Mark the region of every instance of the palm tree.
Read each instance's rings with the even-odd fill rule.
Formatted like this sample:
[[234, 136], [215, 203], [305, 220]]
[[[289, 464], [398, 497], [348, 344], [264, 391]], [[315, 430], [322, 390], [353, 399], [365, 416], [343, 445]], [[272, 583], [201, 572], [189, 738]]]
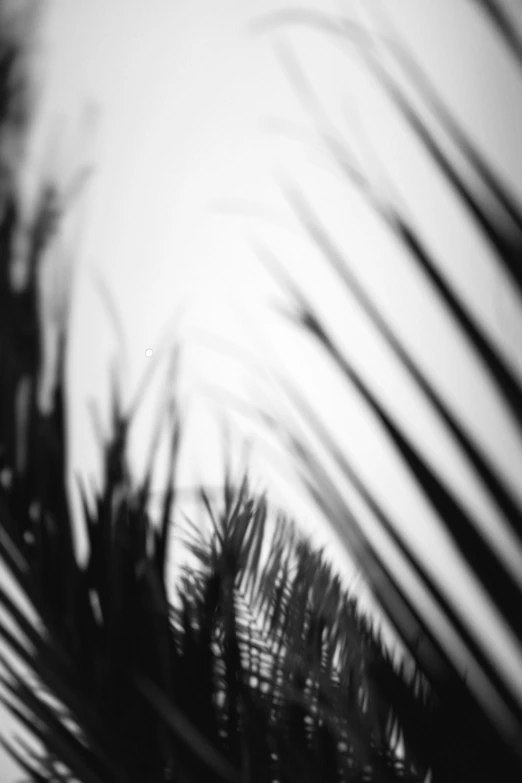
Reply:
[[[309, 429], [385, 533], [385, 537], [450, 626], [491, 687], [497, 710], [482, 697], [476, 685], [465, 680], [440, 627], [435, 627], [419, 609], [418, 602], [401, 588], [401, 580], [373, 544], [362, 520], [347, 501], [338, 484], [315, 452], [303, 427], [273, 412], [262, 411], [267, 423], [291, 449], [310, 497], [347, 544], [366, 577], [379, 604], [426, 678], [437, 704], [432, 735], [422, 737], [421, 758], [429, 759], [433, 780], [492, 779], [519, 780], [521, 768], [522, 707], [496, 664], [473, 634], [473, 617], [463, 620], [352, 464], [300, 391], [283, 379], [288, 398]], [[355, 47], [429, 158], [459, 199], [491, 251], [491, 263], [510, 279], [515, 294], [522, 295], [522, 208], [454, 117], [444, 100], [382, 11], [378, 44], [385, 48], [428, 110], [433, 121], [426, 119], [402, 81], [385, 65], [375, 38], [363, 27], [344, 17], [334, 18], [318, 13], [297, 9], [263, 18], [256, 27], [263, 31], [305, 24], [344, 47]], [[421, 445], [413, 441], [358, 370], [325, 325], [314, 306], [267, 246], [258, 245], [255, 251], [281, 282], [293, 305], [289, 318], [318, 343], [348, 384], [366, 403], [439, 521], [441, 527], [487, 593], [518, 644], [522, 641], [520, 618], [521, 585], [483, 536], [480, 526], [427, 461]], [[333, 129], [307, 76], [287, 49], [286, 68], [305, 107], [313, 116], [327, 152], [342, 176], [357, 188], [388, 228], [414, 267], [422, 274], [481, 364], [519, 433], [522, 425], [522, 385], [483, 327], [444, 276], [417, 226], [399, 203], [377, 191], [371, 178], [356, 162], [346, 141]], [[309, 240], [319, 249], [325, 261], [358, 304], [450, 436], [498, 510], [514, 541], [521, 543], [522, 507], [493, 463], [451, 409], [387, 321], [298, 185], [290, 184], [285, 193]], [[522, 38], [504, 5], [496, 0], [474, 3], [489, 19], [493, 34], [500, 36], [520, 72], [522, 64]], [[439, 140], [435, 127], [441, 127], [459, 151], [465, 167], [458, 166]]]
[[[322, 552], [315, 551], [284, 514], [274, 512], [265, 496], [252, 493], [245, 470], [236, 482], [226, 468], [221, 503], [212, 503], [204, 487], [198, 492], [210, 525], [203, 531], [188, 520], [176, 538], [170, 533], [176, 497], [175, 473], [181, 430], [177, 406], [171, 399], [159, 416], [145, 479], [136, 486], [127, 465], [127, 438], [135, 407], [123, 412], [117, 378], [113, 379], [112, 424], [104, 446], [104, 483], [91, 505], [81, 487], [89, 548], [87, 565], [78, 564], [72, 541], [72, 524], [64, 483], [65, 447], [63, 421], [64, 383], [58, 376], [53, 411], [41, 413], [34, 393], [41, 370], [38, 337], [40, 323], [33, 275], [26, 278], [25, 316], [9, 275], [19, 208], [14, 182], [6, 177], [1, 221], [0, 298], [14, 316], [1, 322], [2, 412], [0, 443], [3, 482], [0, 491], [0, 558], [26, 602], [24, 606], [2, 586], [0, 627], [3, 700], [17, 721], [38, 741], [39, 751], [22, 739], [1, 741], [32, 781], [253, 781], [381, 781], [466, 780], [481, 772], [492, 779], [519, 780], [521, 763], [496, 730], [441, 644], [377, 551], [314, 454], [288, 422], [277, 423], [291, 444], [311, 495], [334, 525], [346, 525], [357, 561], [408, 651], [399, 664], [386, 647], [377, 628], [344, 589]], [[321, 344], [371, 404], [447, 527], [515, 630], [509, 597], [515, 592], [500, 564], [484, 547], [475, 527], [337, 348], [297, 288], [291, 288], [299, 308], [297, 319]], [[441, 294], [516, 411], [517, 383], [438, 274], [415, 231], [390, 205], [386, 215]], [[384, 335], [444, 419], [508, 520], [521, 513], [498, 477], [373, 308], [370, 312]], [[381, 508], [294, 390], [292, 400], [306, 412], [308, 419], [449, 619], [459, 620]], [[171, 438], [169, 479], [157, 525], [148, 513], [155, 446], [166, 421]], [[21, 49], [7, 36], [0, 40], [0, 129], [13, 122], [12, 75], [20, 65]], [[45, 186], [40, 209], [29, 230], [31, 270], [39, 264], [49, 236], [53, 190]], [[306, 227], [332, 264], [338, 263], [330, 241], [298, 190], [288, 194]], [[501, 259], [509, 253], [504, 238], [464, 182], [455, 184], [495, 242]], [[169, 550], [184, 545], [195, 562], [180, 573], [174, 602], [167, 599]], [[492, 664], [487, 669], [500, 694], [510, 700]], [[415, 123], [415, 114], [400, 92], [392, 94]], [[33, 392], [20, 400], [20, 383], [26, 377]], [[473, 641], [462, 622], [457, 629], [470, 648]], [[494, 183], [483, 162], [475, 157], [477, 169]], [[486, 669], [489, 663], [479, 648], [472, 649]], [[430, 130], [416, 124], [428, 144]], [[266, 534], [271, 519], [276, 533]], [[32, 330], [21, 339], [26, 322]]]
[[[411, 674], [395, 664], [376, 631], [345, 592], [321, 553], [315, 552], [284, 516], [278, 516], [268, 559], [259, 557], [266, 543], [267, 499], [250, 493], [246, 473], [237, 484], [226, 472], [222, 508], [212, 505], [204, 488], [199, 493], [213, 527], [207, 535], [190, 524], [186, 545], [200, 566], [181, 575], [176, 607], [167, 598], [167, 566], [180, 426], [176, 406], [171, 401], [159, 418], [146, 479], [135, 487], [127, 465], [127, 439], [133, 408], [124, 414], [115, 377], [111, 431], [105, 444], [104, 488], [95, 495], [93, 511], [81, 487], [90, 553], [86, 567], [76, 561], [65, 483], [65, 463], [63, 358], [67, 343], [64, 326], [53, 405], [42, 412], [36, 391], [43, 368], [39, 337], [41, 325], [36, 273], [60, 220], [55, 186], [46, 183], [35, 219], [27, 229], [28, 272], [17, 289], [10, 273], [17, 258], [15, 238], [21, 227], [14, 177], [3, 182], [4, 203], [0, 228], [3, 318], [1, 325], [2, 393], [0, 523], [0, 556], [19, 596], [0, 586], [0, 625], [3, 704], [39, 745], [38, 751], [21, 738], [0, 741], [32, 781], [242, 780], [246, 781], [339, 780], [421, 780], [427, 768], [409, 749], [409, 735], [418, 731], [419, 721], [430, 722], [431, 706], [418, 673]], [[158, 527], [150, 521], [148, 505], [155, 448], [166, 418], [171, 431], [170, 472]], [[0, 127], [11, 129], [14, 96], [8, 91], [24, 61], [18, 43], [6, 36], [0, 43]], [[409, 703], [411, 723], [402, 723], [391, 700], [381, 696], [378, 677]], [[20, 388], [30, 389], [20, 404]]]

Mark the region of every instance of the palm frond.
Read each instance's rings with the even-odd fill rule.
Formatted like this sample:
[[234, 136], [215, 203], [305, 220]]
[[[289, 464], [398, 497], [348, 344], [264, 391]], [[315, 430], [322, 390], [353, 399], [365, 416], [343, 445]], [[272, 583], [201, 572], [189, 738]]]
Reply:
[[[310, 449], [303, 427], [273, 414], [266, 418], [283, 434], [301, 470], [304, 484], [332, 527], [342, 536], [360, 564], [383, 609], [429, 679], [438, 705], [433, 731], [437, 746], [430, 749], [434, 779], [447, 780], [478, 774], [498, 775], [502, 763], [502, 778], [515, 780], [520, 774], [519, 748], [522, 725], [522, 706], [476, 635], [476, 618], [458, 616], [452, 606], [367, 488], [306, 401], [288, 382], [284, 384], [292, 405], [341, 469], [348, 485], [355, 488], [445, 619], [490, 680], [496, 700], [496, 710], [478, 695], [476, 683], [465, 681], [454, 658], [447, 651], [441, 628], [433, 628], [399, 587], [399, 579], [372, 548], [362, 520], [352, 512], [344, 496]], [[390, 35], [380, 37], [379, 44], [397, 61], [417, 92], [415, 100], [387, 67], [371, 34], [351, 21], [298, 9], [266, 18], [259, 28], [270, 29], [283, 25], [304, 24], [326, 34], [342, 46], [356, 46], [363, 59], [440, 174], [453, 189], [490, 250], [492, 264], [510, 277], [514, 291], [520, 295], [520, 263], [522, 243], [522, 210], [465, 133], [402, 42]], [[408, 470], [475, 578], [480, 582], [519, 643], [521, 630], [516, 609], [521, 599], [520, 584], [484, 536], [478, 524], [423, 456], [423, 451], [407, 435], [330, 334], [314, 308], [267, 248], [257, 245], [257, 252], [283, 285], [295, 307], [289, 317], [317, 343], [374, 414], [388, 440], [395, 446], [397, 458]], [[303, 70], [286, 47], [283, 63], [299, 97], [316, 122], [326, 150], [351, 185], [355, 185], [403, 248], [408, 259], [419, 269], [480, 362], [519, 429], [521, 422], [522, 385], [482, 327], [442, 273], [414, 223], [397, 199], [383, 200], [361, 168], [356, 165], [348, 147], [331, 126]], [[285, 195], [311, 241], [362, 308], [390, 350], [420, 391], [499, 510], [510, 532], [520, 541], [522, 508], [488, 456], [483, 453], [389, 325], [358, 278], [350, 262], [336, 244], [297, 185], [282, 183]], [[518, 35], [499, 2], [478, 3], [517, 58], [520, 54]], [[469, 171], [469, 181], [439, 141], [435, 130], [416, 107], [418, 98], [430, 108], [433, 120], [447, 131]], [[420, 633], [425, 641], [418, 650], [412, 641]], [[491, 205], [498, 207], [506, 221], [500, 220]], [[499, 700], [507, 710], [499, 713]]]
[[[179, 402], [169, 395], [158, 415], [145, 477], [140, 483], [131, 478], [128, 456], [129, 431], [151, 376], [145, 377], [129, 407], [124, 408], [122, 367], [113, 366], [111, 428], [102, 442], [103, 483], [90, 504], [83, 481], [79, 485], [88, 543], [87, 563], [78, 564], [65, 482], [64, 378], [65, 322], [52, 409], [40, 410], [36, 391], [42, 369], [38, 332], [42, 327], [35, 274], [45, 252], [52, 252], [60, 215], [52, 182], [46, 180], [30, 226], [21, 225], [22, 204], [11, 175], [3, 171], [0, 228], [0, 329], [1, 390], [0, 411], [0, 556], [17, 595], [0, 586], [0, 641], [0, 697], [16, 722], [39, 746], [38, 752], [22, 737], [1, 744], [32, 781], [235, 781], [246, 783], [305, 781], [387, 781], [464, 780], [481, 773], [492, 779], [518, 780], [521, 767], [511, 747], [497, 734], [488, 713], [434, 625], [428, 621], [374, 545], [325, 466], [292, 421], [265, 417], [287, 440], [311, 498], [348, 543], [407, 651], [398, 662], [386, 645], [379, 629], [345, 588], [325, 557], [265, 495], [252, 492], [246, 467], [236, 480], [226, 453], [222, 495], [216, 500], [204, 486], [198, 492], [209, 523], [205, 529], [188, 520], [176, 542], [193, 560], [181, 568], [172, 603], [167, 595], [172, 526], [179, 505], [175, 477], [182, 432]], [[482, 538], [475, 523], [329, 335], [312, 306], [286, 276], [282, 280], [297, 304], [292, 318], [311, 335], [370, 406], [447, 530], [515, 633], [522, 635], [512, 603], [520, 600], [520, 588]], [[348, 267], [297, 186], [285, 193], [312, 240], [354, 295], [431, 405], [519, 538], [521, 510], [505, 482], [425, 376]], [[496, 694], [519, 720], [520, 708], [467, 622], [452, 605], [299, 393], [286, 385], [291, 402], [378, 521], [431, 600], [489, 678]], [[520, 424], [522, 392], [518, 380], [440, 273], [416, 230], [395, 205], [374, 201], [387, 223], [445, 303]], [[372, 48], [370, 61], [382, 83], [468, 208], [503, 268], [518, 282], [519, 234], [504, 235], [406, 96], [381, 67]], [[520, 210], [426, 86], [426, 99], [460, 145], [476, 176], [487, 185], [518, 231], [522, 225]], [[18, 123], [16, 78], [22, 53], [0, 34], [0, 126]], [[169, 436], [169, 474], [158, 525], [148, 514], [154, 461], [160, 436]], [[14, 238], [21, 229], [27, 232], [26, 275], [12, 282]], [[124, 337], [112, 297], [102, 283], [101, 292], [123, 350]], [[324, 138], [337, 163], [348, 162], [349, 153], [326, 132]], [[179, 356], [173, 351], [170, 381], [175, 386]], [[372, 200], [371, 185], [359, 171], [356, 179]], [[347, 34], [342, 25], [325, 25], [339, 37]], [[502, 33], [504, 16], [495, 14], [495, 22]], [[21, 383], [31, 394], [19, 395]], [[361, 35], [363, 52], [369, 38]], [[353, 164], [343, 170], [353, 177]]]

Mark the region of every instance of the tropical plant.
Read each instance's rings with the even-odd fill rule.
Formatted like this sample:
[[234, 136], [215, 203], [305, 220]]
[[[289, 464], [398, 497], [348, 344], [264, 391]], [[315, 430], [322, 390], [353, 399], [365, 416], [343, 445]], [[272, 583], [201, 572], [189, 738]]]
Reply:
[[[0, 585], [3, 701], [16, 719], [39, 743], [38, 751], [22, 739], [1, 741], [32, 781], [239, 780], [249, 782], [400, 780], [470, 780], [480, 773], [507, 781], [521, 779], [517, 756], [498, 735], [444, 649], [364, 533], [322, 465], [287, 421], [277, 424], [290, 441], [311, 494], [333, 524], [348, 526], [356, 559], [410, 653], [397, 664], [374, 626], [343, 587], [322, 553], [315, 550], [283, 513], [274, 512], [265, 496], [252, 494], [245, 470], [235, 482], [230, 468], [226, 468], [221, 503], [213, 503], [203, 487], [198, 493], [208, 518], [208, 530], [186, 520], [176, 540], [170, 533], [176, 498], [175, 472], [181, 429], [177, 405], [171, 400], [159, 416], [145, 480], [134, 483], [127, 464], [128, 433], [142, 389], [130, 409], [124, 412], [116, 375], [113, 379], [112, 425], [104, 446], [103, 487], [89, 504], [85, 487], [81, 487], [89, 550], [86, 566], [78, 564], [72, 538], [72, 519], [65, 490], [64, 387], [62, 369], [67, 334], [63, 330], [53, 406], [42, 413], [36, 392], [42, 365], [36, 269], [52, 240], [57, 193], [47, 182], [34, 220], [25, 226], [28, 267], [19, 287], [13, 284], [12, 266], [18, 259], [19, 199], [12, 170], [2, 174], [0, 232], [0, 319], [1, 417], [0, 557], [19, 595]], [[463, 517], [454, 500], [337, 349], [300, 293], [293, 287], [300, 308], [298, 319], [321, 343], [371, 403], [452, 531], [500, 607], [508, 614], [510, 585], [500, 563], [477, 542], [476, 528]], [[520, 511], [499, 480], [373, 308], [376, 322], [449, 425], [508, 518]], [[350, 465], [306, 408], [307, 417], [448, 617], [457, 622], [452, 610]], [[16, 105], [23, 55], [18, 42], [6, 34], [0, 41], [0, 128], [18, 132]], [[149, 515], [153, 460], [166, 417], [171, 437], [169, 476], [158, 524]], [[338, 257], [298, 191], [289, 194], [311, 235], [333, 263]], [[391, 207], [386, 213], [423, 268], [436, 272], [413, 229]], [[174, 601], [167, 599], [169, 549], [184, 546], [194, 560], [180, 572]], [[475, 324], [469, 333], [491, 366], [493, 355], [500, 390], [506, 387], [506, 369]], [[439, 285], [456, 313], [464, 312], [447, 286]], [[487, 569], [493, 564], [505, 590], [499, 593]], [[481, 221], [503, 239], [485, 210]], [[501, 679], [490, 665], [489, 671], [503, 696]], [[462, 624], [457, 628], [470, 647], [473, 641]], [[462, 182], [461, 191], [474, 204], [476, 200]], [[303, 409], [304, 401], [292, 391], [294, 401]]]
[[[340, 534], [361, 567], [379, 603], [430, 684], [437, 706], [432, 732], [421, 737], [420, 756], [429, 760], [434, 780], [519, 779], [521, 768], [522, 705], [499, 669], [474, 633], [475, 617], [463, 618], [388, 514], [303, 394], [285, 378], [280, 380], [297, 415], [294, 419], [266, 409], [261, 412], [270, 428], [290, 447], [309, 495], [334, 530]], [[263, 17], [257, 25], [259, 32], [303, 25], [331, 38], [333, 44], [357, 51], [444, 180], [451, 187], [489, 248], [492, 262], [510, 281], [521, 303], [522, 210], [518, 201], [471, 139], [379, 6], [382, 13], [374, 33], [347, 16], [332, 17], [302, 8]], [[435, 514], [441, 526], [491, 600], [519, 646], [522, 641], [520, 621], [521, 590], [519, 581], [486, 539], [479, 524], [425, 457], [425, 444], [415, 443], [350, 359], [348, 350], [333, 336], [314, 305], [268, 247], [259, 243], [255, 249], [293, 302], [289, 319], [315, 341], [369, 408]], [[384, 195], [357, 161], [348, 144], [334, 128], [303, 68], [286, 48], [286, 70], [324, 143], [324, 150], [346, 181], [371, 205], [415, 269], [421, 273], [482, 366], [519, 433], [522, 421], [522, 385], [480, 322], [441, 271], [419, 228], [400, 202]], [[522, 507], [495, 465], [453, 411], [388, 322], [303, 191], [287, 177], [285, 193], [308, 238], [362, 310], [454, 442], [498, 510], [514, 542], [521, 542]], [[311, 435], [324, 450], [379, 525], [392, 548], [446, 621], [495, 694], [488, 703], [475, 683], [466, 680], [443, 631], [421, 612], [416, 597], [402, 589], [400, 575], [372, 543], [364, 522], [346, 498], [334, 476], [314, 451]], [[503, 41], [522, 77], [522, 39], [510, 12], [497, 0], [474, 4], [488, 17], [493, 32]], [[452, 143], [452, 151], [440, 140], [439, 128]], [[388, 68], [382, 50], [400, 70]]]
[[[188, 522], [187, 549], [200, 563], [181, 575], [175, 607], [167, 599], [167, 560], [180, 426], [174, 402], [159, 417], [146, 478], [135, 487], [127, 465], [127, 436], [140, 391], [131, 409], [124, 414], [115, 376], [111, 432], [104, 446], [104, 484], [91, 505], [81, 486], [89, 549], [85, 567], [76, 558], [65, 481], [65, 451], [63, 367], [67, 333], [63, 321], [52, 405], [42, 411], [37, 393], [43, 362], [40, 340], [42, 325], [37, 272], [44, 253], [50, 251], [60, 218], [58, 193], [53, 183], [45, 183], [35, 218], [22, 226], [14, 172], [4, 170], [1, 224], [1, 422], [0, 557], [17, 591], [0, 585], [3, 701], [16, 721], [38, 742], [38, 751], [21, 737], [0, 742], [33, 781], [276, 780], [421, 780], [428, 769], [409, 753], [409, 735], [418, 733], [419, 720], [430, 722], [431, 706], [418, 673], [413, 676], [395, 663], [372, 626], [343, 589], [320, 552], [315, 552], [283, 515], [277, 515], [269, 556], [262, 559], [269, 508], [266, 498], [250, 494], [246, 474], [238, 485], [226, 473], [221, 510], [212, 505], [204, 488], [199, 493], [213, 526], [208, 535]], [[10, 90], [24, 62], [19, 45], [8, 36], [0, 42], [0, 126], [15, 133], [13, 103], [20, 95]], [[148, 511], [154, 454], [166, 414], [172, 432], [169, 473], [159, 526], [152, 523]], [[410, 725], [399, 717], [392, 700], [381, 697], [380, 678], [409, 703]], [[27, 257], [20, 257], [18, 236], [24, 231]]]

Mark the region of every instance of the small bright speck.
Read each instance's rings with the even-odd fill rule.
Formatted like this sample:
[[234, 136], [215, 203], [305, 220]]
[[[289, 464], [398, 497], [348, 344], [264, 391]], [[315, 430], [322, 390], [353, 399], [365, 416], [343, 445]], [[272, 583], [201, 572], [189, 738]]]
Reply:
[[153, 353], [153, 349], [150, 349], [150, 348], [145, 351], [145, 355], [148, 357], [151, 357]]

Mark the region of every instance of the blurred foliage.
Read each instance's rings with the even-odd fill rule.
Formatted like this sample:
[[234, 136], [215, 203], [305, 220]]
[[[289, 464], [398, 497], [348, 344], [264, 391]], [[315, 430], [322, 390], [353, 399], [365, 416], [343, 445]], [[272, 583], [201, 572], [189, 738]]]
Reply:
[[[508, 680], [474, 632], [482, 619], [472, 615], [464, 619], [386, 511], [300, 390], [286, 378], [280, 381], [302, 425], [271, 411], [263, 411], [267, 423], [291, 450], [308, 493], [334, 529], [343, 535], [367, 579], [378, 602], [429, 683], [437, 705], [429, 750], [433, 780], [519, 780], [522, 768], [522, 705]], [[262, 17], [255, 25], [259, 33], [304, 25], [351, 53], [356, 51], [438, 173], [458, 197], [490, 254], [492, 267], [508, 279], [522, 306], [522, 206], [454, 115], [385, 12], [384, 4], [367, 4], [374, 25], [371, 30], [346, 16], [335, 17], [301, 8]], [[490, 599], [520, 648], [522, 639], [520, 582], [487, 540], [478, 522], [428, 462], [425, 443], [416, 443], [351, 360], [347, 349], [329, 331], [315, 306], [284, 269], [284, 265], [268, 246], [258, 243], [254, 249], [293, 302], [286, 316], [319, 347], [371, 411], [400, 461], [437, 517], [440, 526]], [[479, 320], [441, 272], [435, 256], [403, 203], [381, 189], [371, 175], [380, 165], [360, 165], [347, 140], [336, 130], [311, 82], [289, 46], [280, 49], [285, 70], [339, 174], [370, 205], [412, 265], [425, 278], [453, 324], [482, 365], [486, 381], [496, 390], [500, 405], [509, 412], [514, 429], [522, 436], [522, 384]], [[500, 514], [503, 524], [517, 546], [522, 540], [522, 507], [489, 454], [485, 454], [380, 311], [351, 260], [346, 257], [300, 187], [287, 176], [284, 192], [306, 235], [350, 297], [354, 298], [393, 356], [430, 407]], [[466, 679], [441, 627], [436, 627], [419, 609], [419, 596], [403, 591], [400, 576], [372, 544], [365, 523], [355, 512], [326, 463], [314, 451], [310, 436], [327, 451], [343, 478], [383, 530], [386, 540], [447, 622], [497, 697], [497, 705], [486, 704], [477, 687]], [[511, 56], [522, 85], [522, 40], [514, 19], [500, 0], [475, 3]], [[386, 67], [383, 50], [396, 67]], [[514, 676], [522, 675], [522, 659]]]
[[[258, 783], [302, 781], [425, 780], [472, 780], [480, 770], [487, 779], [520, 780], [518, 761], [479, 710], [463, 679], [455, 670], [345, 506], [340, 504], [325, 472], [293, 432], [290, 436], [314, 497], [330, 516], [352, 524], [359, 563], [418, 665], [396, 664], [375, 627], [360, 611], [327, 562], [282, 514], [275, 519], [275, 532], [267, 541], [268, 500], [250, 492], [246, 471], [237, 483], [226, 470], [221, 503], [211, 503], [203, 487], [199, 496], [208, 516], [209, 530], [202, 530], [187, 520], [182, 539], [198, 565], [183, 569], [177, 583], [177, 600], [171, 605], [167, 593], [171, 519], [176, 500], [175, 469], [182, 428], [174, 402], [164, 412], [171, 437], [169, 476], [158, 525], [147, 514], [153, 464], [139, 487], [133, 483], [126, 463], [130, 413], [124, 413], [115, 379], [110, 437], [104, 447], [104, 483], [91, 505], [81, 487], [90, 554], [85, 566], [79, 565], [74, 552], [71, 516], [66, 494], [63, 367], [67, 333], [60, 337], [60, 356], [52, 410], [40, 411], [36, 392], [42, 367], [39, 336], [42, 329], [36, 271], [60, 226], [59, 198], [50, 183], [42, 184], [42, 197], [30, 224], [21, 221], [15, 170], [2, 167], [0, 233], [0, 558], [37, 620], [3, 584], [0, 588], [2, 655], [2, 700], [16, 720], [39, 742], [37, 752], [20, 737], [1, 741], [31, 781], [206, 781], [231, 780]], [[367, 389], [366, 395], [435, 504], [450, 532], [455, 529], [472, 565], [485, 581], [495, 557], [482, 549], [477, 532]], [[23, 47], [0, 27], [0, 127], [20, 134], [18, 104], [23, 86]], [[299, 319], [339, 362], [340, 355], [304, 303]], [[520, 513], [486, 463], [481, 475], [501, 504]], [[514, 589], [505, 576], [501, 586], [486, 581], [488, 589], [517, 629], [506, 599]], [[293, 201], [330, 260], [332, 255], [297, 192]], [[390, 211], [398, 231], [412, 250], [421, 246], [412, 228]], [[395, 538], [437, 600], [441, 600], [406, 545]], [[411, 623], [429, 639], [425, 645], [411, 646]], [[386, 517], [367, 492], [366, 497], [385, 526]], [[420, 251], [414, 257], [428, 269], [429, 255]], [[25, 275], [13, 275], [14, 264], [25, 263]], [[347, 363], [342, 365], [349, 378], [357, 380]]]

